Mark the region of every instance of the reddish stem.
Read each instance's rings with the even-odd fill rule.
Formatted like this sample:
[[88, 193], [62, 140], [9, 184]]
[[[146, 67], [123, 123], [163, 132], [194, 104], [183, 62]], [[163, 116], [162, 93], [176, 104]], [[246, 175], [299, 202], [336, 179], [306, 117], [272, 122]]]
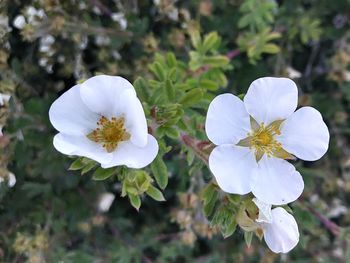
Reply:
[[226, 55], [229, 59], [232, 59], [240, 54], [242, 52], [238, 49], [234, 49], [236, 50], [229, 51]]
[[319, 219], [319, 220], [333, 235], [338, 236], [341, 232], [341, 228], [336, 224], [323, 215], [312, 207], [308, 205], [307, 204], [307, 209]]

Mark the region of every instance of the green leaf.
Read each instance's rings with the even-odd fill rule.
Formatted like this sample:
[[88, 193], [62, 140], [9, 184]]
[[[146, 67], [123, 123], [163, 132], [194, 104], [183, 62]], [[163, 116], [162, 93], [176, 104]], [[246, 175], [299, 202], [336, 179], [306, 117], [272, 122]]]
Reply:
[[179, 131], [174, 127], [164, 127], [165, 133], [168, 137], [174, 139], [178, 139], [180, 135]]
[[230, 225], [229, 223], [225, 230], [223, 234], [224, 238], [226, 238], [230, 236], [235, 232], [237, 227], [237, 223], [235, 219], [232, 219]]
[[138, 77], [134, 82], [134, 84], [133, 85], [137, 93], [137, 95], [141, 100], [142, 101], [148, 101], [150, 97], [149, 90], [149, 88], [147, 82], [144, 78], [140, 77]]
[[165, 201], [165, 199], [162, 193], [162, 192], [152, 185], [151, 184], [146, 192], [147, 194], [148, 195], [154, 199], [154, 200], [159, 201]]
[[192, 44], [194, 48], [199, 49], [201, 44], [201, 37], [199, 31], [195, 29], [190, 32], [190, 36]]
[[199, 86], [202, 88], [207, 90], [214, 91], [218, 89], [219, 87], [218, 82], [206, 79], [202, 79], [201, 81], [200, 79]]
[[154, 75], [159, 79], [157, 80], [164, 81], [165, 81], [166, 76], [164, 66], [163, 68], [159, 62], [154, 62], [151, 66], [150, 64], [150, 69]]
[[248, 247], [252, 246], [251, 245], [253, 234], [253, 232], [244, 232], [244, 236], [245, 242]]
[[174, 101], [175, 99], [175, 90], [174, 85], [170, 79], [167, 79], [165, 83], [165, 88], [167, 97], [170, 102]]
[[181, 104], [186, 107], [190, 106], [196, 103], [202, 98], [204, 94], [203, 95], [203, 90], [200, 88], [195, 88], [186, 93], [182, 99], [180, 101]]
[[112, 167], [113, 168], [104, 169], [100, 167], [93, 173], [92, 179], [98, 181], [104, 180], [110, 177], [114, 174], [116, 173], [116, 168]]
[[279, 52], [280, 52], [280, 48], [277, 45], [269, 43], [270, 44], [265, 44], [263, 48], [263, 52], [266, 53], [271, 54], [275, 54]]
[[141, 198], [137, 195], [128, 194], [129, 199], [132, 206], [133, 206], [138, 212], [141, 205]]
[[208, 65], [212, 67], [223, 67], [229, 64], [229, 59], [225, 56], [220, 55], [216, 55], [216, 56], [207, 57], [203, 58], [203, 63]]
[[203, 206], [203, 210], [206, 217], [210, 217], [212, 214], [216, 205], [218, 200], [219, 194], [216, 188], [213, 184], [208, 184], [204, 189], [202, 193]]
[[215, 192], [213, 198], [203, 206], [204, 215], [209, 218], [213, 213], [218, 200], [218, 196], [219, 196], [217, 192]]
[[83, 167], [87, 164], [83, 162], [83, 158], [79, 158], [77, 159], [70, 165], [69, 170], [79, 170], [83, 168]]
[[168, 173], [167, 168], [161, 156], [159, 154], [151, 164], [151, 169], [153, 173], [154, 178], [155, 178], [157, 183], [161, 189], [165, 189], [168, 183]]
[[214, 48], [219, 41], [219, 37], [217, 33], [218, 32], [212, 32], [208, 34], [207, 34], [204, 39], [203, 43], [202, 50], [204, 53]]
[[166, 54], [167, 64], [170, 65], [168, 66], [172, 68], [177, 66], [177, 61], [175, 56], [174, 53], [170, 52], [169, 52]]
[[288, 213], [293, 214], [293, 212], [292, 208], [288, 205], [284, 205], [282, 206]]
[[96, 167], [97, 163], [93, 161], [85, 165], [81, 172], [81, 175], [83, 175], [90, 171], [94, 168]]

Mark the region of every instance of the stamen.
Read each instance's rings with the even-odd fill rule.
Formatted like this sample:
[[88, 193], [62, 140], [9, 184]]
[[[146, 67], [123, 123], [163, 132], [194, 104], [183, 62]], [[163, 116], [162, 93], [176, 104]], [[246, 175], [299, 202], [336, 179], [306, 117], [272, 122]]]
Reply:
[[281, 134], [280, 127], [284, 120], [278, 120], [273, 122], [266, 127], [264, 123], [262, 123], [259, 125], [255, 119], [251, 117], [250, 121], [252, 132], [248, 133], [247, 137], [239, 141], [237, 145], [239, 146], [248, 147], [254, 151], [255, 157], [257, 162], [259, 162], [265, 153], [269, 157], [273, 156], [278, 158], [287, 159], [294, 159], [294, 156], [289, 153], [283, 149], [281, 144], [274, 137]]
[[92, 141], [102, 144], [103, 148], [105, 148], [108, 153], [113, 152], [121, 141], [125, 141], [130, 139], [130, 134], [126, 130], [124, 126], [125, 121], [124, 117], [117, 118], [112, 116], [111, 121], [103, 115], [97, 123], [98, 127], [86, 136]]

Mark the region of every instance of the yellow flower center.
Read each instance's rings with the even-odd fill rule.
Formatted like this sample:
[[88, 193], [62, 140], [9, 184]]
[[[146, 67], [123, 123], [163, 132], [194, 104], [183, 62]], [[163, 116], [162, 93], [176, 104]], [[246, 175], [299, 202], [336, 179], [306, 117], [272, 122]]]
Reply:
[[103, 115], [97, 123], [97, 128], [87, 135], [87, 138], [97, 143], [101, 143], [108, 153], [113, 152], [117, 147], [120, 142], [130, 139], [130, 134], [126, 130], [124, 126], [125, 121], [124, 117], [117, 118], [113, 116], [110, 120]]
[[264, 130], [261, 131], [261, 132], [255, 135], [254, 140], [255, 138], [255, 143], [260, 146], [268, 146], [273, 140], [273, 136], [268, 131]]
[[254, 151], [255, 157], [257, 162], [262, 158], [265, 153], [269, 157], [273, 156], [278, 158], [287, 159], [294, 159], [294, 157], [282, 148], [282, 145], [274, 137], [281, 134], [280, 127], [284, 120], [278, 120], [273, 122], [265, 127], [264, 123], [259, 125], [251, 116], [251, 122], [250, 120], [252, 131], [248, 133], [246, 138], [238, 142], [238, 146], [248, 147]]

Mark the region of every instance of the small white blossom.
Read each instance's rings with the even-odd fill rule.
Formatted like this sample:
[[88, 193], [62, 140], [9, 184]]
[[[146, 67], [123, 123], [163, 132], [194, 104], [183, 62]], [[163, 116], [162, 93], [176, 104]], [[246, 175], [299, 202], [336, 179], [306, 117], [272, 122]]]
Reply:
[[8, 185], [9, 187], [13, 187], [16, 183], [16, 178], [14, 174], [10, 172], [8, 175]]
[[96, 45], [101, 46], [106, 46], [110, 44], [111, 40], [108, 36], [100, 35], [99, 35], [95, 37], [95, 41]]
[[301, 78], [302, 76], [301, 72], [298, 71], [290, 66], [289, 65], [286, 69], [287, 73], [289, 77], [289, 78], [294, 79]]
[[[5, 103], [9, 102], [11, 95], [5, 94], [0, 93], [0, 106], [4, 106]], [[3, 131], [2, 133], [3, 125], [0, 125], [0, 136], [3, 136]]]
[[124, 30], [127, 28], [127, 21], [124, 14], [120, 12], [121, 13], [113, 13], [111, 16], [112, 20], [116, 22], [118, 22], [118, 25], [119, 23], [121, 29]]
[[209, 166], [219, 185], [225, 192], [244, 195], [251, 192], [259, 199], [268, 204], [279, 205], [295, 201], [301, 194], [304, 187], [303, 179], [292, 164], [287, 161], [296, 157], [308, 161], [315, 161], [322, 157], [327, 151], [329, 142], [329, 131], [320, 114], [317, 110], [311, 107], [303, 107], [297, 110], [298, 91], [294, 82], [290, 79], [266, 77], [255, 80], [250, 86], [243, 101], [231, 94], [223, 94], [216, 97], [211, 103], [208, 110], [205, 127], [208, 138], [217, 146], [211, 153], [209, 159]]
[[10, 188], [14, 186], [16, 183], [16, 178], [14, 174], [10, 172], [8, 173], [6, 178], [0, 177], [0, 183], [3, 183], [5, 180], [7, 183], [8, 187], [10, 187]]
[[39, 19], [43, 19], [45, 17], [45, 13], [43, 9], [37, 9], [31, 6], [25, 10], [25, 14], [28, 20], [28, 23], [31, 24], [37, 22], [36, 20]]
[[0, 93], [0, 106], [2, 106], [6, 103], [9, 102], [11, 95], [5, 94]]
[[18, 29], [23, 29], [26, 24], [25, 17], [22, 15], [17, 15], [13, 21], [13, 26], [17, 28]]
[[98, 210], [101, 212], [105, 212], [109, 211], [110, 208], [115, 198], [115, 195], [111, 193], [107, 192], [102, 194], [101, 194], [99, 199], [98, 206]]
[[273, 252], [278, 253], [286, 253], [293, 249], [297, 245], [299, 241], [299, 233], [298, 226], [293, 216], [284, 209], [282, 207], [278, 207], [271, 210], [271, 205], [266, 204], [255, 198], [254, 197], [253, 201], [259, 209], [259, 215], [256, 221], [260, 227], [263, 231], [265, 241], [268, 246]]
[[40, 39], [40, 43], [39, 50], [41, 52], [49, 54], [47, 55], [52, 55], [54, 53], [52, 49], [52, 45], [54, 44], [55, 40], [55, 38], [51, 35], [46, 35]]
[[10, 29], [9, 24], [8, 17], [4, 15], [0, 14], [0, 37], [4, 37], [6, 33], [10, 32], [11, 31], [11, 27]]
[[103, 75], [99, 75], [91, 78], [82, 83], [73, 87], [66, 92], [53, 103], [49, 111], [49, 117], [52, 124], [59, 132], [54, 138], [54, 145], [57, 150], [64, 154], [82, 156], [92, 159], [100, 163], [103, 168], [125, 165], [131, 168], [143, 168], [152, 162], [158, 153], [158, 144], [154, 137], [148, 134], [147, 124], [144, 112], [141, 103], [137, 97], [133, 86], [125, 78]]

